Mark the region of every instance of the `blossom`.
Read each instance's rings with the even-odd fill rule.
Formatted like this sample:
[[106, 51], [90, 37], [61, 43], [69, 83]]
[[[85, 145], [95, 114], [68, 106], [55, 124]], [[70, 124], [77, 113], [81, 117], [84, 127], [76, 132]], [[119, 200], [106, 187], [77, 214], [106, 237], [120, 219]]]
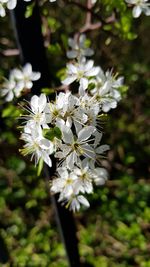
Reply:
[[57, 170], [59, 177], [53, 180], [52, 183], [51, 187], [51, 191], [55, 193], [60, 193], [60, 198], [61, 200], [65, 198], [69, 198], [74, 192], [74, 183], [77, 178], [77, 177], [74, 172], [71, 172], [65, 168], [57, 168]]
[[69, 63], [67, 66], [67, 75], [66, 79], [61, 82], [65, 85], [69, 85], [73, 82], [75, 81], [79, 81], [80, 86], [79, 87], [79, 94], [83, 94], [84, 92], [88, 87], [89, 82], [89, 78], [97, 75], [99, 71], [99, 67], [94, 67], [94, 61], [92, 60], [88, 60], [90, 61], [82, 61], [75, 64]]
[[74, 187], [75, 187], [75, 193], [78, 194], [79, 194], [79, 192], [85, 193], [89, 193], [88, 194], [93, 192], [92, 176], [91, 175], [90, 170], [88, 165], [86, 165], [83, 169], [82, 165], [80, 168], [74, 168], [74, 172], [77, 176], [77, 179], [76, 179]]
[[42, 132], [40, 127], [33, 127], [33, 126], [29, 121], [24, 128], [24, 131], [21, 136], [21, 139], [25, 141], [25, 145], [24, 145], [23, 149], [20, 150], [22, 154], [26, 156], [26, 155], [30, 154], [31, 156], [31, 161], [34, 157], [35, 159], [36, 166], [41, 158], [47, 165], [51, 167], [52, 166], [52, 162], [49, 155], [51, 155], [54, 151], [54, 147], [53, 143], [49, 140], [43, 137]]
[[45, 94], [41, 94], [39, 97], [35, 95], [31, 98], [30, 104], [30, 108], [27, 108], [29, 112], [29, 115], [26, 115], [26, 118], [30, 120], [30, 124], [33, 124], [33, 126], [42, 126], [42, 128], [49, 128], [47, 124], [51, 122], [51, 117], [49, 113], [48, 114], [46, 113], [47, 101]]
[[91, 173], [95, 184], [98, 185], [102, 185], [107, 181], [108, 177], [108, 173], [106, 169], [104, 168], [95, 168]]
[[62, 126], [61, 131], [62, 129], [62, 138], [65, 144], [61, 144], [60, 146], [60, 150], [62, 151], [57, 152], [55, 156], [59, 158], [64, 160], [64, 165], [66, 165], [68, 169], [73, 169], [74, 165], [77, 164], [77, 166], [80, 162], [80, 156], [81, 156], [94, 159], [95, 157], [95, 153], [93, 148], [86, 142], [88, 142], [90, 137], [95, 130], [95, 128], [91, 126], [84, 127], [77, 135], [79, 136], [76, 139], [72, 132], [70, 128], [65, 126]]
[[12, 72], [16, 81], [17, 81], [17, 84], [15, 90], [15, 91], [17, 95], [17, 91], [19, 96], [20, 92], [24, 90], [25, 89], [31, 89], [33, 85], [33, 81], [35, 81], [39, 79], [40, 79], [41, 75], [39, 72], [33, 72], [32, 69], [32, 65], [30, 63], [26, 63], [24, 67], [21, 69], [14, 69]]
[[73, 210], [73, 212], [79, 211], [81, 204], [85, 207], [88, 208], [90, 205], [87, 199], [82, 195], [73, 195], [70, 201], [68, 202], [69, 210]]
[[2, 91], [1, 92], [1, 96], [6, 96], [5, 100], [8, 102], [12, 101], [14, 97], [15, 93], [14, 89], [15, 90], [16, 83], [11, 75], [10, 76], [9, 80], [6, 80], [4, 84], [3, 85]]
[[18, 69], [16, 68], [10, 71], [9, 79], [5, 81], [2, 88], [2, 92], [1, 94], [2, 96], [6, 96], [6, 101], [12, 101], [14, 97], [20, 97], [22, 91], [31, 89], [33, 85], [33, 81], [35, 81], [39, 79], [41, 75], [39, 72], [34, 72], [32, 71], [32, 67], [30, 63], [27, 63], [22, 69]]
[[134, 18], [137, 18], [141, 15], [142, 11], [145, 15], [149, 16], [150, 14], [150, 3], [148, 3], [148, 0], [124, 0], [128, 3], [134, 5], [132, 12]]
[[90, 47], [89, 49], [86, 45], [86, 35], [84, 34], [82, 34], [80, 35], [78, 40], [72, 39], [74, 38], [69, 38], [68, 41], [68, 43], [71, 48], [71, 50], [67, 51], [67, 57], [71, 59], [76, 58], [82, 59], [80, 58], [88, 56], [86, 57], [93, 56], [94, 52]]
[[5, 6], [9, 9], [11, 10], [15, 8], [17, 3], [17, 0], [0, 0], [0, 16], [3, 17], [6, 15], [5, 8]]
[[95, 79], [91, 80], [91, 84], [92, 82], [95, 86], [95, 87], [92, 91], [91, 89], [91, 94], [92, 94], [99, 104], [101, 109], [105, 112], [108, 112], [110, 109], [115, 108], [116, 108], [117, 104], [120, 100], [121, 99], [121, 95], [118, 89], [118, 88], [122, 86], [123, 82], [123, 77], [120, 77], [116, 78], [116, 76], [112, 74], [112, 71], [106, 71], [106, 73], [103, 72], [101, 68], [99, 72]]

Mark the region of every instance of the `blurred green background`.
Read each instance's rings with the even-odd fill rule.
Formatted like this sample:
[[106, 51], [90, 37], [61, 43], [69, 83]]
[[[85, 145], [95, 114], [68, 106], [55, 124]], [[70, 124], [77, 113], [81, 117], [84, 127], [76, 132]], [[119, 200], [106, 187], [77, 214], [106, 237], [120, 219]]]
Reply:
[[[116, 110], [110, 112], [108, 121], [104, 126], [104, 141], [111, 146], [107, 159], [103, 163], [108, 169], [110, 176], [109, 180], [103, 187], [95, 188], [95, 193], [89, 197], [91, 206], [88, 210], [79, 212], [75, 216], [81, 261], [90, 263], [95, 267], [150, 267], [150, 182], [148, 162], [149, 152], [149, 119], [150, 71], [149, 42], [150, 38], [149, 29], [149, 18], [143, 15], [138, 19], [132, 19], [131, 10], [127, 10], [123, 1], [105, 1], [99, 10], [97, 3], [96, 12], [102, 14], [104, 18], [110, 15], [115, 6], [118, 13], [117, 23], [87, 34], [96, 52], [94, 58], [97, 65], [101, 65], [103, 69], [112, 68], [125, 77], [125, 83], [129, 89], [124, 88], [122, 100]], [[19, 109], [16, 102], [9, 104], [0, 99], [1, 120], [0, 139], [0, 246], [8, 248], [5, 257], [9, 260], [5, 263], [0, 263], [0, 266], [55, 267], [64, 267], [68, 266], [63, 246], [58, 232], [53, 209], [49, 195], [49, 186], [45, 180], [44, 174], [38, 177], [37, 172], [30, 160], [22, 157], [17, 150], [23, 145], [19, 139], [18, 121]], [[65, 5], [60, 0], [60, 5], [54, 4], [49, 9], [49, 2], [41, 7], [42, 19], [43, 23], [42, 27], [50, 70], [54, 77], [51, 86], [56, 86], [60, 84], [59, 78], [67, 61], [65, 54], [67, 46], [67, 38], [75, 32], [84, 22], [85, 13], [77, 6]], [[3, 76], [8, 76], [10, 69], [19, 65], [19, 57], [9, 16], [0, 21], [0, 81], [3, 82]], [[32, 8], [28, 11], [27, 16], [32, 15]], [[4, 248], [0, 248], [2, 254]]]

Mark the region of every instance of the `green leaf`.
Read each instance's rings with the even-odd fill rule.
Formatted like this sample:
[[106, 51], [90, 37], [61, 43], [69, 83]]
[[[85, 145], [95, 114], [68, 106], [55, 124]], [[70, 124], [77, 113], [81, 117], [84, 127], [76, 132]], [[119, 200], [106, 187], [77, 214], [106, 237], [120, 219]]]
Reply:
[[43, 93], [47, 95], [50, 95], [55, 93], [55, 90], [52, 88], [44, 88], [40, 91]]
[[43, 159], [40, 159], [38, 165], [37, 172], [37, 176], [40, 176], [41, 172], [42, 171], [44, 162]]
[[14, 106], [10, 104], [10, 105], [5, 108], [2, 112], [2, 116], [3, 118], [10, 117], [14, 117], [12, 118], [19, 117], [20, 113], [20, 110], [17, 109], [16, 106]]
[[56, 138], [61, 139], [62, 135], [61, 131], [58, 127], [54, 127], [54, 134]]
[[43, 133], [44, 137], [52, 141], [53, 141], [55, 137], [59, 139], [61, 139], [62, 134], [60, 129], [57, 127], [53, 127], [55, 128], [47, 129], [43, 129]]
[[25, 13], [25, 18], [28, 18], [32, 16], [34, 5], [35, 7], [35, 2], [34, 2], [28, 6], [27, 7]]

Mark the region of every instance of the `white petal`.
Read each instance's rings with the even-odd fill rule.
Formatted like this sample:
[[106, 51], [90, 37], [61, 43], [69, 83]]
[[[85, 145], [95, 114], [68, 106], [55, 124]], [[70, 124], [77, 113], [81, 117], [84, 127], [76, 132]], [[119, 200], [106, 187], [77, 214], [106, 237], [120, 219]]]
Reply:
[[0, 3], [0, 16], [3, 17], [6, 15], [5, 9], [4, 9], [2, 5]]
[[21, 80], [24, 78], [22, 71], [18, 69], [14, 69], [11, 73], [11, 75], [13, 75], [16, 79]]
[[88, 79], [86, 78], [81, 78], [80, 81], [80, 85], [82, 89], [83, 87], [83, 90], [86, 90], [88, 86]]
[[77, 72], [77, 67], [76, 66], [72, 64], [68, 64], [67, 66], [68, 68], [68, 72], [74, 75], [75, 74], [76, 76]]
[[42, 157], [45, 163], [50, 167], [52, 166], [52, 162], [48, 154], [44, 151], [41, 152], [42, 156]]
[[74, 139], [73, 134], [70, 128], [65, 125], [61, 125], [62, 134], [63, 138], [62, 136], [64, 142], [67, 144], [72, 144], [72, 143]]
[[39, 97], [35, 95], [31, 98], [31, 105], [30, 103], [32, 111], [35, 113], [39, 112], [38, 111], [38, 107]]
[[93, 67], [92, 69], [87, 71], [86, 74], [86, 76], [91, 77], [92, 76], [96, 76], [99, 72], [99, 67]]
[[33, 72], [31, 76], [31, 80], [34, 81], [39, 80], [41, 76], [41, 73], [39, 72]]
[[97, 131], [95, 132], [94, 133], [95, 138], [94, 143], [94, 147], [95, 147], [99, 144], [101, 139], [102, 139], [102, 133]]
[[95, 130], [95, 127], [91, 126], [86, 126], [88, 127], [84, 127], [78, 134], [78, 142], [80, 142], [88, 139], [92, 134]]
[[70, 59], [76, 58], [78, 54], [77, 51], [67, 51], [67, 57]]
[[52, 142], [51, 143], [48, 139], [44, 138], [40, 140], [39, 144], [42, 149], [49, 150], [49, 148], [53, 147]]
[[86, 38], [86, 35], [85, 34], [81, 34], [79, 38], [79, 44], [83, 46], [84, 46]]
[[89, 207], [90, 205], [88, 201], [84, 196], [81, 195], [77, 197], [78, 201], [86, 207]]
[[69, 38], [68, 41], [69, 46], [73, 48], [74, 49], [77, 47], [76, 44], [75, 40], [73, 38]]
[[31, 89], [33, 85], [34, 84], [30, 81], [26, 81], [28, 82], [25, 82], [24, 87], [28, 89]]
[[134, 18], [138, 18], [141, 14], [142, 10], [140, 7], [141, 6], [134, 6], [134, 9], [133, 7], [132, 13]]
[[109, 92], [111, 88], [111, 83], [108, 81], [106, 81], [103, 86], [99, 89], [99, 93], [102, 97], [103, 96]]
[[38, 100], [39, 112], [42, 112], [43, 111], [45, 107], [47, 102], [45, 94], [41, 94]]
[[83, 150], [83, 155], [86, 157], [93, 159], [95, 158], [95, 152], [93, 148], [89, 145], [87, 144], [82, 145], [81, 147]]
[[93, 66], [94, 65], [94, 61], [92, 60], [88, 60], [90, 61], [86, 61], [88, 62], [86, 63], [84, 68], [85, 72], [89, 71]]
[[101, 145], [100, 147], [96, 148], [96, 153], [101, 154], [110, 149], [110, 146], [108, 145]]
[[77, 76], [75, 75], [71, 76], [70, 76], [66, 78], [66, 79], [62, 81], [62, 84], [67, 85], [69, 85], [77, 79]]
[[78, 199], [74, 198], [71, 203], [70, 206], [70, 208], [68, 209], [73, 210], [74, 213], [77, 209], [77, 212], [80, 208], [80, 203], [76, 200]]
[[6, 97], [6, 101], [9, 102], [13, 100], [14, 95], [12, 91], [10, 91]]
[[29, 76], [29, 78], [32, 73], [32, 67], [30, 63], [26, 63], [24, 67], [23, 66], [23, 71], [24, 75]]
[[15, 0], [9, 0], [7, 4], [7, 8], [11, 10], [15, 8], [17, 3], [17, 1]]
[[72, 170], [76, 161], [76, 154], [77, 153], [73, 152], [68, 156], [67, 155], [66, 161], [67, 167], [71, 170]]

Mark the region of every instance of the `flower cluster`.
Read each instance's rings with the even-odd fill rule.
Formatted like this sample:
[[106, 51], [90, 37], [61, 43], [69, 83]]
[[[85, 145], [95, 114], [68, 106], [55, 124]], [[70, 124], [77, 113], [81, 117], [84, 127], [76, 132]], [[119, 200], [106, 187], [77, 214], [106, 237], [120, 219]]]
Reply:
[[56, 159], [56, 178], [51, 181], [51, 191], [54, 193], [59, 193], [59, 200], [69, 208], [74, 211], [79, 210], [81, 204], [88, 208], [89, 203], [84, 194], [89, 194], [93, 192], [94, 185], [101, 185], [106, 181], [108, 176], [107, 171], [101, 166], [101, 160], [109, 148], [107, 144], [101, 144], [102, 134], [101, 118], [104, 112], [108, 112], [111, 108], [115, 108], [121, 97], [118, 88], [122, 86], [123, 78], [117, 78], [109, 70], [105, 74], [99, 66], [94, 66], [94, 61], [90, 60], [86, 60], [85, 56], [93, 54], [92, 50], [84, 45], [85, 37], [81, 35], [78, 42], [69, 38], [69, 43], [71, 50], [67, 54], [73, 61], [67, 64], [66, 73], [66, 78], [61, 82], [68, 87], [72, 82], [77, 81], [78, 92], [74, 95], [69, 91], [57, 93], [55, 101], [49, 101], [44, 93], [39, 96], [34, 95], [31, 99], [29, 106], [25, 108], [29, 114], [25, 116], [26, 122], [22, 132], [21, 139], [25, 141], [25, 145], [21, 151], [24, 155], [31, 154], [31, 160], [34, 156], [36, 165], [41, 160], [51, 167], [52, 163], [51, 156], [53, 155]]
[[6, 101], [8, 102], [13, 100], [14, 96], [18, 98], [19, 96], [20, 98], [21, 93], [26, 90], [30, 90], [31, 89], [33, 85], [33, 81], [40, 79], [41, 74], [38, 72], [34, 72], [32, 71], [32, 67], [30, 63], [27, 63], [22, 69], [18, 69], [16, 68], [11, 71], [9, 77], [9, 79], [4, 82], [1, 94], [2, 96], [6, 96]]
[[134, 5], [132, 12], [134, 18], [138, 18], [141, 14], [143, 12], [146, 16], [150, 16], [150, 3], [148, 3], [148, 0], [124, 0], [129, 4]]

